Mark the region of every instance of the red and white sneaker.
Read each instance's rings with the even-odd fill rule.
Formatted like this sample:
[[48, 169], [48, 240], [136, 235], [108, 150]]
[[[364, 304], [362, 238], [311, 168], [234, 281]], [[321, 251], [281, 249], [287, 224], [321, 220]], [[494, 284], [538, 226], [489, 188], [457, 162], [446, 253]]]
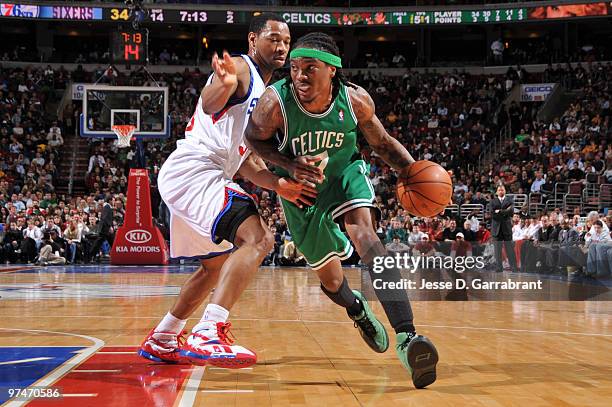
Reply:
[[195, 332], [188, 336], [185, 344], [181, 347], [179, 352], [182, 357], [197, 365], [208, 365], [225, 368], [235, 369], [248, 367], [256, 363], [257, 358], [255, 352], [238, 345], [233, 345], [234, 339], [229, 330], [231, 323], [226, 323], [210, 321], [206, 329]]
[[153, 329], [142, 343], [138, 353], [141, 356], [145, 358], [156, 362], [177, 363], [181, 362], [181, 357], [179, 353], [180, 347], [184, 344], [185, 340], [183, 335], [185, 332], [178, 334], [171, 332], [155, 332]]

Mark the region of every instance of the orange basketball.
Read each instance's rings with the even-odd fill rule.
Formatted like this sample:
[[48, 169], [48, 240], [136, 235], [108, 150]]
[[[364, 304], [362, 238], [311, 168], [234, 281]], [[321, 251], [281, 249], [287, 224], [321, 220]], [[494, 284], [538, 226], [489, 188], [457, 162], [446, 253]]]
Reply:
[[397, 185], [397, 194], [399, 201], [403, 208], [413, 215], [424, 217], [432, 217], [442, 212], [446, 206], [450, 204], [452, 196], [452, 184], [450, 176], [446, 170], [438, 164], [427, 160], [414, 162], [409, 168], [408, 173], [399, 177]]

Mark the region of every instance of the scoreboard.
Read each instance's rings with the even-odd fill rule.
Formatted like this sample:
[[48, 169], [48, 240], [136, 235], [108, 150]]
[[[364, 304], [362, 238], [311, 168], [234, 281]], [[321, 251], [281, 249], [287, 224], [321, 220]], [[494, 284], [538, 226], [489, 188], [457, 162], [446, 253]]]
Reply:
[[120, 29], [120, 30], [112, 33], [111, 48], [111, 57], [113, 63], [135, 64], [143, 64], [147, 63], [148, 30], [137, 31]]
[[390, 23], [395, 25], [414, 24], [430, 24], [437, 25], [475, 23], [487, 23], [498, 22], [496, 23], [523, 21], [528, 18], [527, 8], [514, 8], [512, 9], [471, 10], [436, 11], [410, 12], [390, 12]]
[[[426, 9], [408, 8], [404, 11], [398, 8], [392, 10], [342, 11], [281, 11], [280, 13], [289, 24], [306, 25], [330, 25], [339, 26], [362, 25], [445, 25], [518, 22], [589, 17], [612, 16], [612, 2], [577, 2], [564, 4], [530, 7], [500, 7], [484, 6], [479, 9], [472, 7], [446, 9], [442, 7], [430, 10]], [[76, 21], [93, 21], [126, 22], [131, 20], [130, 10], [126, 7], [101, 6], [97, 7], [65, 5], [71, 3], [67, 2], [62, 5], [37, 5], [22, 3], [0, 3], [0, 18], [50, 19]], [[248, 24], [253, 16], [258, 14], [262, 11], [238, 6], [234, 9], [206, 9], [205, 5], [196, 9], [192, 8], [164, 8], [152, 3], [152, 7], [148, 9], [142, 23], [191, 24]]]

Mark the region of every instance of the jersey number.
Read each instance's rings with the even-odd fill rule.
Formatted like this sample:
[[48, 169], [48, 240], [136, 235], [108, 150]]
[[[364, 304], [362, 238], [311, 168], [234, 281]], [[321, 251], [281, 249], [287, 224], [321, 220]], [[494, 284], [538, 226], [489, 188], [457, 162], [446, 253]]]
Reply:
[[247, 115], [250, 115], [254, 109], [259, 99], [260, 98], [253, 98], [247, 110]]
[[318, 165], [318, 166], [323, 173], [328, 163], [329, 158], [327, 150], [323, 152], [312, 157], [315, 158], [319, 158]]

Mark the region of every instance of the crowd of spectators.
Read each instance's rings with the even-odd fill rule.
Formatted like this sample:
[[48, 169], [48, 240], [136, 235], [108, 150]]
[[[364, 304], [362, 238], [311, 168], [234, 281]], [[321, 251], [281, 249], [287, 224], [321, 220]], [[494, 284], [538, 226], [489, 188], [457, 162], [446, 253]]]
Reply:
[[0, 252], [0, 261], [32, 263], [37, 259], [40, 263], [57, 262], [59, 257], [72, 263], [77, 260], [90, 261], [92, 256], [88, 249], [95, 240], [98, 213], [104, 200], [112, 198], [116, 208], [117, 222], [122, 223], [124, 195], [117, 190], [114, 196], [107, 190], [81, 197], [60, 196], [56, 191], [58, 164], [65, 156], [62, 148], [66, 134], [74, 134], [74, 124], [69, 120], [61, 123], [46, 111], [47, 104], [54, 99], [54, 89], [64, 87], [71, 74], [63, 70], [54, 71], [50, 66], [44, 69], [0, 69], [0, 234], [2, 245]]
[[[453, 202], [458, 205], [479, 204], [485, 209], [497, 184], [504, 183], [511, 194], [554, 191], [554, 183], [576, 179], [599, 182], [612, 180], [612, 149], [609, 145], [610, 85], [612, 70], [609, 64], [579, 67], [570, 71], [566, 67], [550, 68], [543, 75], [568, 83], [582, 94], [562, 116], [549, 123], [538, 123], [530, 107], [518, 105], [501, 106], [507, 91], [518, 81], [525, 81], [528, 74], [524, 69], [510, 70], [506, 75], [474, 76], [463, 72], [439, 73], [434, 70], [418, 72], [407, 69], [403, 77], [385, 77], [367, 72], [354, 74], [350, 79], [367, 89], [377, 105], [377, 113], [386, 129], [405, 146], [415, 159], [430, 159], [453, 171]], [[89, 73], [80, 68], [73, 72], [45, 69], [2, 69], [0, 95], [2, 122], [0, 204], [4, 227], [2, 261], [34, 261], [45, 246], [43, 261], [62, 261], [47, 254], [54, 254], [68, 261], [90, 261], [100, 253], [91, 253], [103, 201], [109, 201], [115, 208], [115, 228], [122, 223], [128, 170], [135, 165], [135, 148], [119, 149], [112, 140], [90, 142], [88, 167], [85, 176], [86, 194], [78, 197], [57, 194], [55, 190], [56, 168], [64, 138], [74, 134], [81, 103], [68, 104], [60, 123], [46, 113], [49, 93], [43, 87], [60, 88], [69, 80], [127, 85], [154, 85], [153, 79], [143, 70], [132, 70], [126, 74], [114, 69], [99, 69]], [[420, 219], [409, 216], [399, 205], [394, 194], [396, 175], [365, 143], [360, 150], [370, 166], [370, 176], [382, 215], [376, 230], [391, 250], [403, 250], [403, 245], [424, 254], [468, 252], [485, 254], [485, 243], [489, 241], [488, 215], [472, 214], [465, 219], [448, 212], [434, 219]], [[173, 124], [170, 139], [145, 143], [147, 168], [154, 188], [158, 170], [183, 134], [207, 76], [198, 70], [186, 69], [179, 73], [155, 75], [155, 82], [170, 89], [170, 112]], [[265, 264], [302, 265], [306, 262], [293, 243], [275, 194], [242, 182], [258, 202], [262, 216], [275, 234], [275, 248], [265, 260]], [[567, 266], [588, 268], [589, 261], [570, 263], [559, 260], [559, 254], [542, 254], [537, 242], [546, 242], [537, 232], [519, 240], [534, 241], [519, 257], [530, 271], [544, 267], [553, 272]], [[556, 215], [540, 214], [533, 220], [518, 220], [545, 228], [543, 215], [571, 225], [578, 234], [578, 245], [584, 243], [585, 259], [589, 258], [589, 249], [598, 221], [609, 228], [610, 218], [581, 220], [557, 210]], [[514, 136], [496, 160], [481, 171], [475, 165], [483, 149], [507, 122]], [[591, 254], [593, 259], [606, 257], [607, 253]]]

